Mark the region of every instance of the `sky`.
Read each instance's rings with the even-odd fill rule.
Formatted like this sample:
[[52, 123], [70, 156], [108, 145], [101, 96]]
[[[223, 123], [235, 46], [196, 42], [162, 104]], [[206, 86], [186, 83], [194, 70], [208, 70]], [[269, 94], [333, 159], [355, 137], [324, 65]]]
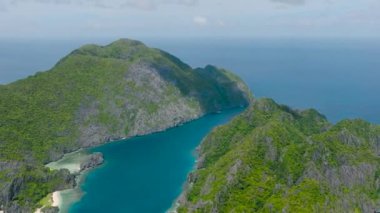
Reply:
[[52, 38], [69, 39], [73, 38], [102, 37], [159, 37], [172, 38], [183, 37], [187, 38], [198, 37], [293, 37], [361, 38], [365, 37], [380, 38], [380, 0], [224, 0], [0, 0], [0, 38], [38, 38], [45, 39]]

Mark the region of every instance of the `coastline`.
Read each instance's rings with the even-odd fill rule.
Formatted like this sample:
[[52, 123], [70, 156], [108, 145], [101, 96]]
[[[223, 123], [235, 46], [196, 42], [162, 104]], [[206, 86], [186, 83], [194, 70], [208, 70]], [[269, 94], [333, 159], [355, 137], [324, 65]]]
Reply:
[[[223, 126], [223, 124], [219, 125], [217, 125], [212, 128], [202, 139], [198, 146], [196, 148], [194, 152], [194, 164], [192, 169], [191, 170], [187, 175], [186, 181], [183, 184], [181, 192], [173, 202], [171, 207], [167, 210], [166, 209], [165, 213], [178, 213], [178, 209], [185, 201], [186, 203], [186, 198], [187, 194], [192, 187], [193, 185], [194, 175], [202, 166], [204, 162], [204, 155], [202, 155], [201, 151], [201, 147], [202, 145], [205, 141], [208, 136], [209, 135], [217, 128], [221, 126]], [[240, 113], [232, 117], [230, 121], [234, 119], [242, 113]]]
[[[219, 112], [203, 112], [198, 115], [192, 118], [175, 123], [163, 129], [159, 129], [151, 131], [146, 132], [143, 134], [139, 134], [131, 136], [117, 138], [117, 139], [105, 141], [103, 143], [88, 147], [89, 148], [80, 148], [74, 151], [66, 153], [61, 158], [56, 161], [53, 161], [45, 165], [52, 170], [67, 169], [69, 170], [71, 174], [76, 174], [76, 185], [74, 188], [68, 189], [61, 191], [56, 191], [56, 198], [59, 203], [58, 207], [60, 212], [67, 212], [69, 207], [75, 202], [79, 201], [83, 194], [80, 188], [81, 182], [84, 181], [88, 169], [81, 171], [81, 165], [91, 154], [90, 149], [105, 145], [109, 143], [125, 141], [134, 137], [139, 137], [151, 134], [155, 134], [159, 133], [164, 132], [170, 129], [179, 127], [187, 123], [197, 120], [210, 114], [217, 113]], [[225, 110], [229, 110], [235, 108], [235, 107], [224, 109]], [[37, 209], [39, 210], [44, 207]]]
[[[177, 210], [180, 206], [190, 188], [192, 187], [191, 176], [194, 172], [196, 172], [201, 165], [202, 163], [202, 159], [200, 155], [200, 147], [204, 141], [207, 136], [207, 134], [201, 141], [200, 143], [195, 150], [195, 156], [194, 165], [192, 169], [187, 175], [186, 181], [183, 184], [181, 192], [174, 201], [172, 205], [169, 209], [164, 212], [167, 213], [177, 213]], [[212, 129], [214, 129], [219, 126], [216, 126]]]
[[[178, 213], [178, 209], [185, 200], [185, 196], [186, 197], [189, 190], [192, 186], [193, 184], [192, 180], [192, 176], [200, 167], [201, 169], [204, 160], [204, 156], [201, 155], [201, 147], [205, 140], [208, 135], [215, 129], [223, 125], [217, 125], [212, 128], [212, 129], [201, 141], [194, 151], [194, 163], [193, 168], [189, 172], [186, 177], [187, 177], [186, 180], [183, 184], [181, 192], [173, 202], [172, 206], [167, 210], [166, 209], [165, 213]], [[238, 116], [237, 114], [234, 118]]]
[[56, 161], [51, 162], [45, 165], [47, 167], [51, 169], [51, 170], [68, 169], [72, 174], [81, 172], [80, 171], [80, 166], [83, 161], [91, 154], [86, 151], [88, 150], [78, 149], [78, 150], [66, 154], [60, 159]]
[[48, 207], [55, 207], [59, 209], [58, 212], [66, 213], [72, 205], [76, 202], [80, 200], [83, 194], [80, 188], [80, 185], [88, 171], [98, 166], [103, 163], [103, 155], [100, 153], [93, 153], [86, 149], [79, 149], [73, 152], [65, 154], [62, 158], [56, 161], [51, 162], [45, 165], [47, 167], [52, 170], [68, 169], [71, 174], [75, 175], [76, 186], [73, 188], [58, 191], [54, 191], [54, 192], [48, 195], [48, 203], [35, 211], [35, 213], [40, 213], [43, 208]]
[[[134, 137], [139, 137], [151, 134], [155, 134], [166, 131], [170, 129], [179, 127], [185, 124], [214, 113], [205, 113], [195, 118], [177, 123], [165, 129], [149, 132], [145, 134], [140, 135], [130, 136], [118, 139], [106, 141], [104, 143], [93, 146], [86, 148], [79, 148], [78, 150], [68, 153], [64, 154], [62, 158], [56, 161], [51, 162], [45, 165], [46, 166], [51, 169], [68, 169], [72, 174], [76, 175], [76, 186], [73, 188], [60, 191], [53, 193], [55, 196], [51, 198], [56, 202], [54, 207], [58, 207], [60, 212], [68, 212], [69, 208], [75, 203], [79, 201], [83, 195], [83, 192], [80, 187], [85, 178], [88, 173], [88, 170], [95, 168], [97, 166], [92, 166], [83, 170], [80, 165], [87, 160], [93, 154], [90, 150], [94, 148], [108, 144], [108, 143], [124, 141]], [[183, 189], [179, 195], [177, 199], [175, 199], [171, 208], [165, 212], [175, 212], [179, 206], [179, 201], [182, 195], [186, 192], [189, 185], [188, 179], [185, 181]], [[199, 159], [198, 152], [198, 148], [196, 148], [196, 153], [194, 159], [194, 168], [189, 172], [188, 176], [197, 169]], [[202, 139], [201, 143], [204, 141]]]
[[62, 201], [62, 199], [60, 193], [62, 191], [56, 191], [48, 195], [43, 200], [39, 201], [44, 203], [43, 204], [42, 207], [38, 208], [33, 212], [35, 213], [42, 213], [45, 208], [55, 207], [59, 209], [61, 205]]

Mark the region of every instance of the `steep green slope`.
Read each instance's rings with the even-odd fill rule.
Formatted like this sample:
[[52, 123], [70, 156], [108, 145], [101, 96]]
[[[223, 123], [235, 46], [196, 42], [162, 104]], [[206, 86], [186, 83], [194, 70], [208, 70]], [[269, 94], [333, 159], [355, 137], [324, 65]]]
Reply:
[[345, 120], [335, 125], [329, 124], [325, 118], [314, 110], [296, 111], [284, 106], [279, 105], [268, 99], [258, 100], [250, 108], [227, 125], [216, 128], [204, 141], [201, 146], [198, 167], [188, 178], [189, 183], [187, 189], [181, 196], [179, 200], [180, 206], [178, 212], [355, 212], [374, 212], [380, 205], [380, 127], [373, 125], [361, 120]]
[[[60, 158], [63, 154], [81, 148], [100, 144], [112, 140], [159, 131], [199, 117], [207, 113], [216, 112], [224, 109], [248, 105], [252, 98], [246, 85], [237, 77], [227, 71], [211, 66], [201, 69], [193, 69], [173, 56], [160, 50], [149, 48], [140, 42], [126, 39], [122, 39], [106, 46], [86, 45], [76, 50], [61, 60], [50, 70], [0, 87], [0, 208], [33, 208], [36, 201], [54, 189], [65, 187], [58, 181], [54, 184], [47, 180], [42, 173], [53, 176], [55, 175], [43, 168], [43, 164]], [[40, 184], [41, 186], [32, 188], [29, 184]], [[43, 187], [46, 183], [50, 187]]]

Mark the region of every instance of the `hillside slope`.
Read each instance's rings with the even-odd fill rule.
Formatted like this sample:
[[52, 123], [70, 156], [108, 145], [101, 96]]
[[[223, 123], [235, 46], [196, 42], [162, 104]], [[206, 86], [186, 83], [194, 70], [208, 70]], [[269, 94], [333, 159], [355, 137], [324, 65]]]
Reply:
[[140, 42], [126, 39], [121, 39], [106, 46], [86, 45], [74, 51], [62, 59], [50, 70], [7, 85], [0, 85], [0, 208], [16, 211], [23, 209], [27, 211], [36, 207], [36, 202], [48, 193], [58, 189], [71, 187], [74, 183], [70, 174], [59, 175], [44, 168], [45, 163], [59, 159], [64, 153], [118, 139], [160, 131], [199, 117], [205, 114], [219, 111], [224, 109], [248, 105], [252, 98], [246, 85], [236, 76], [227, 71], [211, 66], [197, 69], [193, 69], [175, 57], [161, 50], [149, 48]]
[[288, 107], [280, 105], [269, 99], [264, 99], [257, 101], [247, 110], [228, 124], [217, 128], [206, 137], [199, 150], [200, 157], [197, 169], [188, 177], [188, 187], [179, 199], [180, 206], [177, 212], [373, 212], [380, 207], [380, 127], [361, 120], [345, 120], [333, 125], [315, 110], [297, 111], [293, 110]]

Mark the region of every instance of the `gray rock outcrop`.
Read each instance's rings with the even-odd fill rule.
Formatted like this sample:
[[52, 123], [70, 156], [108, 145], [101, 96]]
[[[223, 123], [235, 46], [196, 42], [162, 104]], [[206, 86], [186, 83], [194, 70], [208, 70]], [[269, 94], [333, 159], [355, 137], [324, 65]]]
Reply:
[[82, 171], [94, 168], [102, 164], [104, 160], [103, 158], [103, 154], [101, 153], [93, 153], [95, 154], [91, 154], [87, 160], [81, 163], [80, 167], [80, 171]]

